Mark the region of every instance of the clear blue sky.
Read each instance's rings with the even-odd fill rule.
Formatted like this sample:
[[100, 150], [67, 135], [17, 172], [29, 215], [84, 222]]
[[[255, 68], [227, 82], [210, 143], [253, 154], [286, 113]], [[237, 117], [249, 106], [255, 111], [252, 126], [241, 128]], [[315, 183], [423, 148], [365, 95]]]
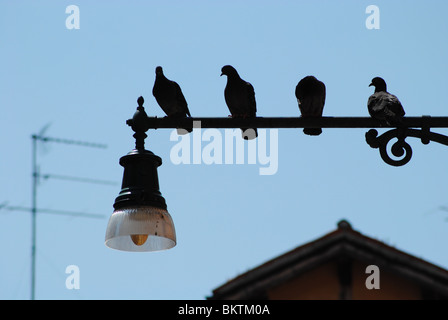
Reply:
[[[118, 196], [123, 170], [117, 161], [134, 147], [133, 132], [125, 123], [134, 113], [139, 95], [144, 96], [146, 112], [151, 116], [164, 116], [152, 95], [155, 66], [163, 65], [167, 77], [178, 82], [182, 88], [193, 116], [227, 117], [229, 113], [222, 94], [227, 80], [219, 75], [221, 67], [231, 63], [255, 89], [259, 116], [298, 116], [299, 112], [294, 94], [296, 83], [306, 75], [314, 75], [327, 85], [327, 97], [324, 116], [368, 116], [366, 102], [373, 89], [368, 87], [372, 77], [381, 76], [387, 81], [389, 91], [400, 98], [408, 116], [447, 116], [446, 91], [448, 86], [447, 1], [131, 1], [7, 1], [0, 2], [0, 148], [0, 204], [29, 207], [31, 203], [32, 161], [31, 136], [48, 124], [47, 136], [108, 144], [108, 149], [96, 149], [72, 145], [49, 143], [39, 145], [38, 162], [42, 174], [54, 174], [114, 181], [117, 185], [103, 185], [53, 179], [42, 180], [38, 188], [38, 208], [102, 214], [105, 218], [97, 219], [40, 213], [37, 220], [37, 299], [204, 299], [216, 287], [244, 272], [295, 247], [332, 231], [340, 219], [347, 218], [356, 230], [447, 269], [448, 213], [439, 208], [447, 205], [448, 148], [434, 143], [424, 146], [418, 139], [408, 138], [414, 152], [411, 162], [398, 168], [384, 164], [377, 151], [366, 144], [364, 135], [367, 129], [325, 129], [320, 137], [305, 136], [300, 129], [278, 129], [278, 171], [273, 175], [259, 175], [260, 164], [173, 164], [169, 152], [177, 143], [170, 140], [171, 129], [149, 131], [145, 146], [164, 159], [159, 171], [160, 187], [176, 226], [178, 245], [168, 251], [152, 253], [126, 253], [104, 247], [104, 235], [114, 200]], [[0, 299], [30, 299], [31, 218], [29, 213], [0, 209]], [[77, 265], [80, 270], [80, 290], [68, 290], [65, 285], [67, 265]], [[380, 9], [380, 29], [366, 29], [366, 7], [373, 4]], [[66, 29], [66, 8], [77, 4], [80, 14], [80, 29]]]

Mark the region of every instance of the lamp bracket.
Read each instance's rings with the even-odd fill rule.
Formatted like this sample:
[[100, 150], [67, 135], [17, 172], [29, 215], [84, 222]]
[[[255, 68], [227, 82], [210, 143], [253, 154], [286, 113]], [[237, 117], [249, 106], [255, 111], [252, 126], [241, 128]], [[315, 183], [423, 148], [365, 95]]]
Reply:
[[[448, 128], [448, 117], [433, 117], [429, 116], [415, 117], [404, 117], [398, 128], [384, 122], [368, 117], [327, 117], [313, 118], [291, 117], [258, 117], [248, 118], [214, 117], [179, 118], [165, 117], [161, 118], [155, 117], [148, 117], [143, 107], [143, 97], [139, 97], [137, 101], [139, 106], [133, 117], [126, 122], [135, 131], [136, 146], [137, 150], [144, 150], [144, 140], [147, 136], [145, 132], [150, 129], [171, 128], [215, 128], [219, 129], [232, 128], [392, 128], [378, 137], [378, 130], [371, 129], [365, 134], [366, 142], [370, 147], [379, 149], [382, 160], [391, 166], [402, 166], [409, 162], [412, 156], [412, 148], [405, 140], [408, 136], [419, 138], [424, 145], [432, 141], [448, 146], [448, 137], [431, 131], [432, 128]], [[392, 159], [387, 150], [387, 145], [394, 137], [398, 140], [392, 145], [391, 152], [393, 156], [402, 159]]]

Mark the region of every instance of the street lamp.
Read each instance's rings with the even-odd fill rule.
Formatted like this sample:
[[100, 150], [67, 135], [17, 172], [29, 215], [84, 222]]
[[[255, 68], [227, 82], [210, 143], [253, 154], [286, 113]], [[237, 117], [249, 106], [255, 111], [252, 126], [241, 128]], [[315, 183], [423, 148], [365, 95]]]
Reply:
[[137, 101], [138, 106], [133, 118], [127, 122], [135, 132], [136, 148], [121, 158], [119, 162], [124, 168], [122, 188], [114, 204], [114, 211], [109, 220], [105, 238], [105, 245], [111, 248], [119, 250], [140, 252], [145, 251], [157, 251], [171, 248], [176, 245], [176, 235], [173, 220], [167, 210], [166, 202], [159, 190], [157, 169], [162, 163], [162, 159], [150, 151], [144, 149], [144, 143], [147, 127], [145, 123], [147, 116], [143, 107], [144, 100], [141, 96]]
[[[196, 121], [200, 123], [200, 128], [378, 128], [391, 129], [380, 135], [376, 129], [371, 129], [365, 134], [366, 144], [375, 149], [379, 149], [381, 157], [384, 162], [392, 166], [402, 166], [408, 163], [412, 156], [412, 147], [404, 140], [408, 137], [420, 138], [425, 145], [432, 141], [448, 146], [448, 136], [432, 132], [430, 128], [448, 128], [448, 117], [433, 117], [429, 116], [415, 117], [404, 117], [398, 128], [389, 124], [369, 117], [326, 117], [314, 118], [292, 117], [269, 118], [265, 117], [241, 118], [208, 118], [148, 117], [143, 107], [144, 98], [139, 96], [137, 110], [132, 119], [126, 121], [135, 133], [136, 148], [120, 159], [120, 163], [124, 168], [122, 189], [114, 204], [115, 210], [110, 218], [106, 233], [105, 245], [112, 248], [127, 251], [154, 251], [172, 248], [176, 245], [176, 236], [173, 222], [159, 188], [157, 169], [162, 163], [162, 159], [144, 148], [144, 140], [147, 136], [146, 131], [150, 129], [167, 128], [193, 128]], [[394, 139], [398, 139], [392, 146], [390, 155], [388, 150], [389, 142]]]

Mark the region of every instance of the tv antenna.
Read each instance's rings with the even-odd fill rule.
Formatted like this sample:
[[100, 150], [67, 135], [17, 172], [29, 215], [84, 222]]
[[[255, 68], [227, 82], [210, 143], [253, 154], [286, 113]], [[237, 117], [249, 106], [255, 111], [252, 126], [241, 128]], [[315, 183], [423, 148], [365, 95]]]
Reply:
[[37, 208], [37, 189], [40, 178], [47, 179], [53, 178], [56, 179], [98, 184], [109, 185], [117, 185], [117, 183], [112, 181], [100, 180], [89, 178], [83, 178], [63, 175], [49, 174], [41, 174], [37, 164], [37, 150], [38, 142], [49, 142], [103, 149], [107, 148], [107, 145], [103, 144], [69, 139], [65, 139], [46, 136], [45, 133], [51, 124], [47, 124], [38, 133], [31, 136], [32, 140], [32, 199], [31, 208], [20, 206], [10, 206], [7, 202], [0, 204], [0, 209], [4, 209], [14, 211], [26, 211], [31, 212], [32, 225], [31, 236], [31, 300], [35, 300], [36, 266], [36, 220], [38, 212], [52, 214], [64, 215], [88, 218], [104, 218], [104, 215], [72, 211], [45, 209]]

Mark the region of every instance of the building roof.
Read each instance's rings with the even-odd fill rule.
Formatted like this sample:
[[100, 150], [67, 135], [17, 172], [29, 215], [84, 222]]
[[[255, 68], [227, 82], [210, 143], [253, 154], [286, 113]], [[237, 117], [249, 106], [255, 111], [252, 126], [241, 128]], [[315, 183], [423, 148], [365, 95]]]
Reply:
[[255, 297], [263, 297], [266, 291], [290, 280], [305, 272], [333, 259], [344, 257], [376, 265], [381, 269], [401, 276], [419, 284], [423, 288], [429, 288], [439, 296], [448, 298], [448, 271], [424, 260], [399, 250], [373, 238], [368, 237], [353, 229], [349, 222], [342, 219], [337, 225], [337, 229], [315, 240], [300, 246], [238, 276], [213, 290], [213, 295], [207, 299], [251, 299]]

